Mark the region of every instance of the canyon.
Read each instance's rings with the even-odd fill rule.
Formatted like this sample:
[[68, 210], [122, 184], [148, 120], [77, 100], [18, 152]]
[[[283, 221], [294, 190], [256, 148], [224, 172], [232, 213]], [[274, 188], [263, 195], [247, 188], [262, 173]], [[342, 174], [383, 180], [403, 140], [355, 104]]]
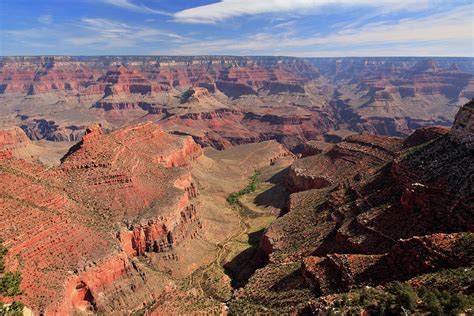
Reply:
[[[189, 136], [171, 135], [153, 121], [125, 126], [109, 133], [99, 123], [89, 126], [80, 142], [72, 146], [54, 167], [47, 167], [38, 160], [19, 158], [30, 141], [21, 129], [5, 130], [1, 136], [0, 174], [2, 185], [0, 193], [1, 239], [8, 252], [4, 263], [7, 270], [21, 273], [21, 292], [13, 297], [0, 297], [3, 304], [20, 301], [35, 313], [50, 315], [89, 314], [98, 312], [128, 314], [142, 309], [168, 293], [178, 293], [191, 273], [212, 261], [220, 243], [238, 230], [238, 216], [225, 201], [228, 194], [244, 185], [247, 176], [254, 171], [281, 159], [287, 166], [293, 159], [293, 154], [275, 141], [240, 146], [238, 150], [223, 154], [211, 148], [204, 150]], [[219, 303], [212, 308], [221, 308]]]
[[223, 149], [235, 145], [275, 139], [294, 152], [299, 152], [308, 140], [323, 140], [323, 135], [337, 131], [367, 132], [380, 135], [395, 136], [409, 135], [414, 129], [427, 125], [439, 125], [450, 126], [459, 107], [474, 96], [472, 59], [466, 58], [319, 58], [204, 56], [185, 57], [123, 56], [85, 57], [46, 56], [42, 57], [1, 57], [0, 62], [0, 98], [2, 105], [0, 127], [20, 126], [32, 140], [79, 141], [85, 130], [92, 123], [99, 122], [104, 128], [115, 129], [125, 124], [149, 121], [159, 122], [167, 132], [190, 135], [200, 145]]
[[[473, 244], [472, 235], [474, 208], [472, 198], [473, 155], [471, 146], [473, 133], [472, 129], [474, 102], [470, 101], [459, 111], [452, 129], [433, 127], [420, 129], [405, 139], [384, 137], [366, 134], [353, 135], [327, 149], [298, 160], [288, 170], [287, 186], [290, 193], [287, 212], [269, 226], [260, 240], [259, 247], [267, 258], [267, 264], [256, 272], [238, 293], [231, 306], [234, 311], [268, 311], [272, 313], [312, 313], [365, 311], [373, 314], [381, 306], [394, 312], [402, 307], [379, 298], [393, 294], [390, 281], [407, 282], [405, 286], [417, 297], [416, 289], [427, 288], [442, 290], [450, 271], [460, 271], [460, 282], [468, 284], [472, 274], [472, 258]], [[359, 300], [363, 288], [366, 295], [372, 295], [371, 302]], [[430, 310], [422, 303], [418, 303], [417, 311], [425, 313]], [[463, 293], [470, 295], [469, 284]]]
[[6, 288], [6, 275], [19, 274], [8, 296], [0, 291], [0, 304], [22, 303], [34, 315], [292, 314], [373, 313], [381, 305], [393, 314], [407, 311], [400, 287], [418, 297], [410, 312], [433, 313], [424, 292], [445, 293], [470, 303], [456, 311], [472, 313], [472, 295], [474, 207], [472, 183], [474, 160], [474, 71], [471, 58], [319, 58], [200, 56], [188, 57], [122, 56], [84, 57], [48, 56], [0, 58], [0, 245], [7, 250], [1, 258], [0, 284]]

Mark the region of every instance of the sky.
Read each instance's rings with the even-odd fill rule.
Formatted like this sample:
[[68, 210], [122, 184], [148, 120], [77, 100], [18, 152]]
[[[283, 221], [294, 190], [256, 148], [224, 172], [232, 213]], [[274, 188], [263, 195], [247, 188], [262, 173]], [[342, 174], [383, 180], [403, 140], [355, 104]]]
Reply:
[[0, 55], [244, 55], [277, 55], [311, 57], [376, 56], [474, 56], [474, 0], [240, 0], [12, 0], [0, 0]]

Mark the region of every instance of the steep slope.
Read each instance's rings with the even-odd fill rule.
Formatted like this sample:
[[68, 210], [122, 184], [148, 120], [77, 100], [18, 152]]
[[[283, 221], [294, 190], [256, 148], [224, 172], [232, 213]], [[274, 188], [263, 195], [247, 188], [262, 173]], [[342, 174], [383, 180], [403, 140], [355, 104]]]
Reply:
[[[447, 64], [448, 60], [437, 59], [395, 58], [390, 59], [378, 58], [349, 58], [338, 60], [315, 60], [314, 63], [321, 66], [336, 86], [335, 102], [339, 102], [340, 106], [344, 108], [343, 116], [348, 120], [352, 121], [351, 128], [359, 132], [364, 131], [385, 135], [394, 136], [410, 133], [413, 129], [427, 125], [439, 125], [450, 126], [459, 107], [472, 98], [473, 85], [472, 66], [468, 67], [463, 59], [457, 60], [453, 58], [452, 62], [463, 62], [463, 72], [455, 65]], [[442, 68], [439, 63], [444, 64]]]
[[44, 165], [59, 165], [60, 159], [67, 151], [72, 144], [68, 142], [36, 141], [31, 141], [24, 132], [23, 130], [18, 127], [11, 127], [13, 128], [0, 129], [0, 149], [8, 149], [14, 157], [33, 162], [41, 161]]
[[[238, 216], [225, 202], [227, 195], [242, 186], [255, 168], [266, 166], [281, 157], [291, 157], [288, 151], [275, 141], [248, 145], [226, 156], [219, 152], [204, 153], [191, 137], [171, 135], [154, 123], [148, 122], [128, 126], [108, 133], [98, 125], [90, 126], [81, 141], [69, 149], [58, 167], [46, 168], [41, 165], [14, 158], [12, 153], [22, 141], [29, 142], [21, 129], [0, 134], [5, 145], [0, 148], [0, 176], [2, 184], [0, 191], [0, 214], [2, 226], [0, 237], [8, 251], [5, 260], [6, 271], [17, 271], [21, 274], [20, 286], [21, 294], [1, 297], [1, 302], [21, 301], [34, 312], [49, 315], [65, 315], [97, 313], [126, 315], [150, 305], [169, 294], [173, 297], [166, 301], [179, 301], [181, 287], [188, 286], [190, 274], [213, 261], [220, 243], [240, 229]], [[209, 310], [219, 309], [220, 303], [213, 302]]]
[[[408, 135], [413, 129], [427, 125], [451, 125], [458, 108], [473, 96], [473, 73], [470, 58], [374, 58], [304, 59], [287, 57], [183, 56], [121, 56], [83, 57], [50, 56], [46, 57], [5, 57], [0, 59], [0, 96], [3, 105], [0, 110], [1, 126], [21, 126], [32, 140], [79, 141], [87, 126], [98, 121], [106, 128], [113, 129], [132, 123], [151, 121], [160, 122], [167, 131], [190, 135], [201, 145], [221, 149], [236, 145], [273, 139], [297, 153], [308, 140], [320, 139], [323, 134], [339, 129], [393, 136]], [[197, 98], [189, 97], [191, 92], [208, 90]]]
[[[337, 308], [333, 300], [316, 299], [317, 305], [310, 303], [319, 296], [344, 292], [365, 286], [376, 286], [393, 281], [405, 281], [424, 274], [472, 265], [472, 235], [474, 208], [472, 197], [473, 152], [470, 145], [473, 135], [472, 127], [474, 102], [470, 102], [461, 109], [450, 132], [434, 128], [421, 130], [405, 141], [366, 135], [351, 136], [328, 151], [298, 160], [291, 168], [289, 174], [289, 188], [296, 193], [291, 194], [287, 213], [275, 221], [266, 231], [260, 242], [260, 248], [268, 254], [268, 264], [256, 272], [230, 305], [232, 311], [266, 311], [278, 313], [311, 311], [315, 313]], [[391, 308], [401, 308], [396, 302]]]
[[[191, 175], [183, 167], [201, 154], [200, 147], [189, 138], [181, 138], [169, 135], [151, 123], [121, 129], [108, 135], [102, 135], [99, 125], [90, 129], [79, 144], [73, 147], [63, 159], [60, 167], [46, 170], [39, 166], [5, 156], [2, 162], [2, 206], [2, 238], [9, 249], [7, 264], [8, 269], [18, 269], [23, 275], [21, 300], [34, 310], [49, 313], [70, 313], [74, 310], [98, 310], [107, 311], [140, 308], [142, 302], [149, 302], [164, 287], [154, 279], [146, 280], [146, 272], [139, 272], [139, 263], [132, 263], [132, 258], [145, 252], [156, 253], [156, 266], [175, 257], [176, 253], [169, 250], [181, 243], [190, 240], [201, 227], [193, 200], [197, 193]], [[153, 204], [159, 200], [160, 205]]]

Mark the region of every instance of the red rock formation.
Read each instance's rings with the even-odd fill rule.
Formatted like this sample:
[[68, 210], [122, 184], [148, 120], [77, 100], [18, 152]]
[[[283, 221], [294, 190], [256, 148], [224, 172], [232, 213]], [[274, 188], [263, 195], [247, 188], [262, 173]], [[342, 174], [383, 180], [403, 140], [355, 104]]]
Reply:
[[[46, 170], [40, 166], [12, 158], [8, 151], [2, 150], [0, 181], [4, 184], [0, 190], [0, 221], [3, 225], [0, 236], [9, 250], [6, 265], [8, 270], [19, 270], [23, 277], [21, 288], [24, 294], [15, 298], [22, 301], [36, 312], [67, 315], [77, 312], [100, 311], [107, 313], [118, 310], [129, 311], [140, 308], [154, 299], [162, 290], [162, 285], [157, 284], [132, 262], [132, 257], [146, 253], [152, 257], [180, 260], [174, 249], [182, 242], [196, 238], [201, 226], [196, 205], [194, 200], [198, 193], [188, 168], [182, 168], [202, 153], [199, 146], [189, 137], [172, 136], [161, 130], [157, 124], [145, 123], [140, 125], [129, 126], [105, 135], [99, 124], [89, 127], [81, 142], [72, 148], [63, 159], [60, 167]], [[13, 134], [2, 133], [2, 140], [9, 144], [16, 140]], [[158, 259], [157, 268], [164, 268]]]
[[14, 128], [5, 129], [1, 129], [0, 132], [0, 148], [7, 146], [12, 146], [19, 145], [23, 143], [27, 143], [30, 141], [29, 140], [25, 133], [18, 127], [12, 127]]
[[404, 140], [403, 145], [404, 148], [414, 147], [438, 138], [443, 135], [447, 134], [449, 132], [449, 128], [443, 127], [434, 126], [432, 127], [426, 127], [418, 129]]
[[301, 151], [301, 156], [304, 157], [311, 156], [327, 152], [329, 150], [332, 148], [332, 144], [321, 141], [316, 140], [312, 140], [303, 144], [303, 147]]
[[15, 92], [26, 93], [31, 95], [51, 92], [56, 91], [76, 91], [78, 90], [97, 75], [97, 70], [84, 63], [68, 57], [22, 57], [4, 60], [0, 72], [0, 80], [2, 87], [0, 92], [5, 93]]
[[469, 265], [469, 260], [465, 253], [453, 248], [461, 238], [462, 234], [434, 234], [420, 237], [415, 237], [399, 241], [388, 253], [381, 255], [337, 254], [329, 254], [324, 257], [307, 257], [303, 260], [302, 271], [307, 280], [318, 293], [324, 295], [338, 291], [347, 291], [354, 286], [375, 285], [396, 279], [403, 281], [417, 275], [433, 272], [443, 269]]
[[[415, 133], [403, 143], [400, 139], [388, 139], [383, 137], [360, 135], [349, 137], [327, 152], [297, 160], [292, 168], [295, 179], [289, 180], [292, 190], [304, 190], [290, 195], [287, 213], [276, 220], [266, 231], [260, 242], [260, 249], [267, 254], [269, 263], [265, 268], [257, 270], [239, 296], [240, 300], [255, 302], [262, 291], [266, 297], [266, 306], [277, 303], [278, 298], [272, 298], [270, 293], [283, 287], [285, 298], [296, 300], [302, 287], [300, 278], [304, 277], [312, 293], [323, 294], [346, 291], [367, 285], [374, 286], [393, 281], [404, 281], [418, 275], [472, 265], [469, 247], [472, 242], [474, 210], [472, 197], [471, 180], [474, 163], [469, 141], [472, 137], [470, 111], [473, 103], [468, 103], [460, 110], [454, 128], [447, 134], [443, 128], [425, 128]], [[285, 267], [298, 264], [302, 262], [301, 269], [290, 273]], [[321, 179], [330, 182], [321, 184], [317, 179]]]
[[156, 84], [146, 79], [136, 70], [129, 70], [123, 66], [119, 66], [114, 69], [110, 70], [102, 77], [98, 78], [97, 82], [98, 83], [88, 87], [86, 93], [91, 94], [99, 92], [105, 97], [113, 95], [128, 94], [147, 94], [164, 91], [166, 91], [170, 88], [168, 86]]
[[289, 174], [289, 185], [292, 191], [302, 191], [312, 189], [319, 189], [336, 184], [343, 178], [354, 176], [360, 171], [368, 172], [370, 169], [375, 170], [382, 165], [394, 157], [401, 144], [401, 140], [394, 138], [385, 138], [377, 136], [365, 134], [348, 136], [344, 141], [333, 146], [333, 148], [321, 155], [310, 156], [299, 160], [291, 167]]

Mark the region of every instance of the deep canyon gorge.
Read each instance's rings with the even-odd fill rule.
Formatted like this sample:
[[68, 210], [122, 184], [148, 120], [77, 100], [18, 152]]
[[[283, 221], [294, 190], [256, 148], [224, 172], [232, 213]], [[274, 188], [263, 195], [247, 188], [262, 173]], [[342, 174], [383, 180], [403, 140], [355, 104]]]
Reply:
[[155, 315], [262, 314], [266, 315], [353, 314], [399, 314], [405, 312], [434, 313], [428, 297], [448, 295], [446, 306], [459, 301], [456, 312], [472, 312], [474, 229], [474, 71], [472, 58], [373, 57], [319, 58], [206, 56], [93, 56], [0, 57], [0, 247], [1, 303], [21, 302], [34, 315]]

